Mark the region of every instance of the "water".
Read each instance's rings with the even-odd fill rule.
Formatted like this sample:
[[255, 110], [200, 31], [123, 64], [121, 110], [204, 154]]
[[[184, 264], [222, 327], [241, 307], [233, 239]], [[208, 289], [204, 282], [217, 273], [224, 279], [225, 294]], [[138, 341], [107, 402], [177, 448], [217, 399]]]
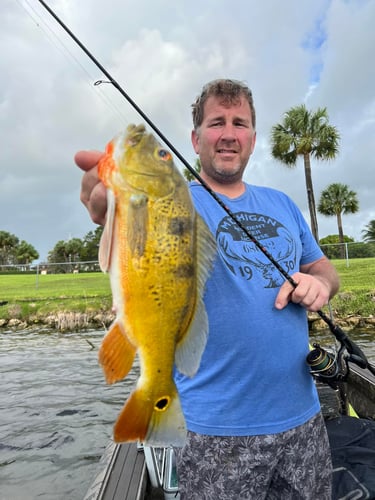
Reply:
[[83, 498], [93, 478], [97, 464], [111, 435], [113, 424], [137, 376], [134, 372], [122, 383], [107, 387], [97, 360], [97, 351], [104, 333], [100, 332], [66, 334], [52, 333], [24, 332], [18, 333], [0, 334], [0, 360], [1, 388], [0, 411], [0, 500], [31, 500], [35, 499], [56, 500], [65, 499], [74, 500]]
[[[363, 351], [370, 362], [375, 366], [375, 331], [371, 330], [359, 330], [353, 331], [347, 333], [350, 339], [356, 343]], [[332, 347], [335, 343], [335, 339], [332, 333], [328, 330], [326, 331], [311, 335], [310, 338], [311, 343], [318, 342], [321, 346], [326, 347]]]
[[[20, 332], [16, 333], [0, 333], [0, 372], [1, 388], [0, 411], [0, 500], [82, 500], [95, 475], [97, 464], [111, 435], [114, 422], [137, 377], [137, 370], [133, 371], [124, 382], [110, 386], [105, 385], [102, 372], [97, 361], [97, 351], [103, 336], [102, 332], [77, 333], [67, 334], [40, 332]], [[375, 364], [375, 332], [360, 332], [349, 335], [366, 353], [370, 360]], [[333, 343], [331, 334], [320, 335], [312, 339], [325, 345]]]

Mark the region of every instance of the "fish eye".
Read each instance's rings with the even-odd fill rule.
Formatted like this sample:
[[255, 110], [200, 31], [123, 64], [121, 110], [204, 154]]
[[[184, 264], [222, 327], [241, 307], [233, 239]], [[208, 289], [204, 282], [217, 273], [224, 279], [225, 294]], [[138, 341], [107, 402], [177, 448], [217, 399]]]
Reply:
[[168, 161], [172, 159], [172, 156], [169, 151], [166, 150], [161, 148], [161, 149], [158, 150], [157, 154], [159, 158], [165, 161]]

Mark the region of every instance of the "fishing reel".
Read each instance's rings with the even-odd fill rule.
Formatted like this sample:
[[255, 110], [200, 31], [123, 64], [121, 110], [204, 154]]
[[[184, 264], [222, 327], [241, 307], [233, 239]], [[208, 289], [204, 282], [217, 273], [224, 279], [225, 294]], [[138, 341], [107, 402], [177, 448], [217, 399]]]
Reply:
[[327, 351], [318, 344], [314, 343], [314, 349], [312, 349], [306, 357], [306, 361], [310, 368], [311, 374], [318, 380], [322, 382], [327, 383], [332, 386], [336, 386], [336, 382], [343, 381], [347, 374], [347, 366], [343, 347], [340, 347], [339, 351], [335, 354]]

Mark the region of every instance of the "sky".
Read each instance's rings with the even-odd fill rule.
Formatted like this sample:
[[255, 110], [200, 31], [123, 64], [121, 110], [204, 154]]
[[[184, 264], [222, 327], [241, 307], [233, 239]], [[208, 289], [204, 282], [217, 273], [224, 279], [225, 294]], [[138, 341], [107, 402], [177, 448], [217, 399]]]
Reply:
[[[191, 104], [207, 81], [218, 78], [234, 78], [245, 82], [252, 89], [257, 113], [257, 144], [246, 171], [245, 180], [253, 184], [270, 186], [285, 192], [295, 201], [309, 222], [303, 163], [301, 158], [293, 170], [272, 159], [270, 141], [271, 126], [281, 122], [287, 109], [304, 103], [310, 111], [326, 106], [330, 122], [340, 133], [340, 153], [334, 161], [322, 162], [312, 159], [312, 173], [316, 203], [323, 190], [335, 182], [343, 183], [358, 194], [359, 213], [342, 216], [344, 233], [361, 242], [364, 228], [375, 216], [375, 69], [374, 58], [375, 36], [375, 0], [263, 0], [233, 0], [229, 3], [221, 0], [84, 0], [45, 0], [48, 4], [185, 158], [191, 165], [197, 159], [190, 142], [191, 124]], [[103, 150], [107, 142], [130, 123], [142, 123], [142, 119], [111, 84], [93, 85], [98, 80], [105, 80], [105, 76], [75, 44], [37, 0], [1, 0], [0, 21], [0, 128], [1, 132], [0, 177], [0, 230], [9, 232], [33, 245], [43, 262], [58, 241], [82, 237], [96, 228], [79, 198], [82, 173], [74, 164], [74, 153], [81, 149]], [[336, 218], [318, 215], [320, 238], [338, 232]]]

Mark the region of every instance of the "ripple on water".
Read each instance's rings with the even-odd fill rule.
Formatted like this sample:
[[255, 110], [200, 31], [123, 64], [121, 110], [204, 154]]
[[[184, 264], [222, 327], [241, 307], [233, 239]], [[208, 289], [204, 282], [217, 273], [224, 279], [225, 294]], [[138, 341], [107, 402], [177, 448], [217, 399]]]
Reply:
[[107, 386], [97, 360], [97, 350], [103, 336], [102, 332], [64, 334], [58, 333], [19, 332], [0, 335], [0, 371], [2, 383], [2, 396], [0, 402], [1, 431], [0, 436], [0, 500], [46, 499], [50, 500], [71, 499], [82, 499], [95, 473], [96, 466], [111, 434], [113, 425], [118, 413], [138, 376], [137, 368], [122, 382], [113, 386]]
[[[97, 351], [104, 332], [62, 334], [58, 333], [19, 332], [0, 335], [0, 370], [2, 394], [0, 401], [1, 430], [0, 435], [0, 500], [63, 500], [77, 500], [83, 498], [94, 476], [97, 464], [111, 435], [114, 422], [138, 375], [137, 366], [120, 385], [107, 386], [97, 360]], [[350, 335], [364, 350], [371, 361], [375, 364], [375, 332], [355, 332]], [[334, 340], [331, 333], [323, 333], [311, 340], [333, 345]]]

